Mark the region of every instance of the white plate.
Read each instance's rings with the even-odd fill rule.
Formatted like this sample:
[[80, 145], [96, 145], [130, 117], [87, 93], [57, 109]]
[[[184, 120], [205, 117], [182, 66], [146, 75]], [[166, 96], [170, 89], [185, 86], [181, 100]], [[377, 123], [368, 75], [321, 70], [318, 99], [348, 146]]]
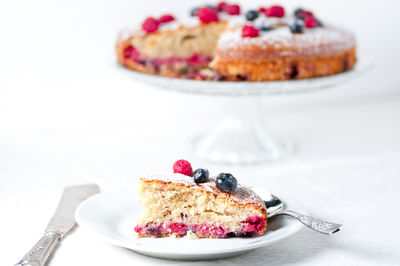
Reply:
[[[268, 221], [267, 230], [263, 236], [245, 238], [209, 239], [196, 239], [192, 240], [185, 238], [174, 238], [170, 237], [162, 238], [137, 238], [134, 233], [134, 227], [136, 224], [136, 217], [140, 211], [140, 207], [137, 202], [136, 194], [132, 189], [109, 192], [103, 192], [91, 197], [82, 203], [78, 208], [75, 215], [77, 222], [81, 227], [90, 231], [102, 239], [112, 244], [130, 249], [143, 254], [162, 258], [191, 260], [223, 258], [242, 254], [285, 238], [297, 232], [302, 228], [302, 224], [293, 218], [283, 217], [276, 217]], [[306, 214], [307, 212], [300, 204], [289, 198], [285, 197], [281, 199], [285, 204], [289, 208]]]

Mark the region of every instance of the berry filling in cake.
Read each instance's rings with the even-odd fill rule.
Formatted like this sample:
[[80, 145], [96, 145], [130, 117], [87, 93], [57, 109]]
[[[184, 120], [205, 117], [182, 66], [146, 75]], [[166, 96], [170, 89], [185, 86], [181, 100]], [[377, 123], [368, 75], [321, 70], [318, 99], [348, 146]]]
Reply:
[[[202, 224], [189, 224], [185, 223], [173, 222], [167, 224], [163, 223], [159, 224], [150, 223], [150, 222], [142, 226], [137, 225], [134, 229], [136, 233], [141, 234], [145, 234], [151, 236], [168, 236], [166, 235], [184, 236], [190, 231], [195, 234], [203, 237], [216, 238], [224, 238], [232, 236], [248, 236], [254, 233], [262, 234], [265, 228], [266, 222], [264, 217], [255, 215], [255, 216], [250, 217], [244, 221], [240, 221], [241, 227], [240, 229], [235, 231], [231, 231], [229, 227], [222, 226], [220, 225], [218, 226], [206, 223]], [[187, 216], [184, 214], [182, 214], [182, 220]]]
[[206, 77], [198, 72], [208, 67], [208, 64], [212, 61], [213, 57], [209, 55], [195, 54], [189, 57], [176, 57], [176, 56], [164, 58], [156, 58], [152, 59], [140, 54], [137, 48], [131, 45], [126, 47], [123, 53], [125, 59], [131, 61], [136, 64], [141, 65], [148, 72], [155, 74], [165, 73], [166, 72], [175, 73], [180, 76], [184, 76], [195, 79], [197, 78], [196, 74], [199, 74], [198, 79], [205, 79]]
[[168, 174], [156, 174], [141, 178], [139, 190], [139, 201], [143, 209], [138, 219], [138, 223], [134, 229], [139, 237], [149, 236], [154, 237], [174, 236], [181, 237], [190, 233], [197, 237], [218, 238], [224, 238], [234, 236], [250, 236], [254, 234], [263, 234], [267, 224], [267, 214], [263, 201], [250, 189], [237, 184], [236, 178], [228, 173], [222, 173], [213, 178], [209, 176], [208, 170], [200, 168], [193, 172], [190, 163], [184, 160], [179, 160], [174, 165], [174, 173]]

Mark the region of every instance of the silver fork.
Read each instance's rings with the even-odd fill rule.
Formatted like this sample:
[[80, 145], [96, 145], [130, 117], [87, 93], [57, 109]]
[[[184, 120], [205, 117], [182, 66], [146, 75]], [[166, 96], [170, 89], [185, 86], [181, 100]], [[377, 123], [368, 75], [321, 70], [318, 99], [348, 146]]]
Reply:
[[331, 235], [340, 231], [343, 224], [339, 224], [325, 221], [321, 219], [306, 215], [290, 210], [286, 210], [284, 205], [282, 201], [277, 197], [269, 193], [264, 190], [256, 188], [252, 188], [257, 194], [261, 196], [266, 206], [267, 210], [267, 217], [272, 218], [279, 215], [285, 215], [290, 216], [295, 218], [308, 227], [316, 231], [324, 234]]

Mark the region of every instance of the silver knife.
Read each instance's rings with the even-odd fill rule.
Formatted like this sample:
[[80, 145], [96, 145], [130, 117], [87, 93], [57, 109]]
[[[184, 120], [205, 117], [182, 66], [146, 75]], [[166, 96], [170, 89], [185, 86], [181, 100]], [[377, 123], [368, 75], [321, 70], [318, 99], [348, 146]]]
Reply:
[[74, 216], [75, 210], [79, 204], [90, 196], [99, 192], [99, 186], [93, 184], [74, 186], [65, 188], [60, 202], [54, 215], [45, 229], [45, 233], [43, 236], [27, 254], [15, 265], [18, 266], [40, 266], [45, 265], [49, 257], [56, 248], [63, 237], [72, 229], [73, 229], [76, 223]]

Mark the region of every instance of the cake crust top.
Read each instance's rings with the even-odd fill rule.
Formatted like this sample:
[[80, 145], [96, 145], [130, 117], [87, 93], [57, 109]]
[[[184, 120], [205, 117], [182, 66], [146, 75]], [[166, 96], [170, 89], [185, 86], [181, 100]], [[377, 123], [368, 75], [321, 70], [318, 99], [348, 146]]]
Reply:
[[225, 53], [239, 53], [245, 51], [256, 51], [260, 50], [264, 52], [267, 51], [270, 56], [310, 55], [329, 53], [351, 48], [355, 46], [355, 39], [353, 34], [349, 31], [336, 27], [328, 27], [313, 29], [308, 29], [302, 34], [295, 34], [291, 33], [288, 27], [279, 27], [273, 30], [263, 33], [258, 37], [254, 38], [242, 38], [240, 30], [229, 30], [222, 35], [218, 42], [217, 52], [218, 54]]
[[189, 187], [193, 189], [199, 190], [211, 193], [218, 196], [227, 198], [233, 202], [243, 205], [249, 205], [249, 204], [265, 208], [264, 201], [253, 191], [249, 188], [242, 185], [238, 184], [234, 192], [230, 193], [225, 193], [218, 190], [215, 185], [215, 177], [210, 177], [208, 181], [203, 183], [197, 184], [194, 181], [193, 177], [188, 176], [176, 173], [167, 174], [159, 173], [155, 173], [145, 176], [140, 179], [146, 182], [147, 181], [160, 181], [164, 183], [170, 183], [183, 185]]

